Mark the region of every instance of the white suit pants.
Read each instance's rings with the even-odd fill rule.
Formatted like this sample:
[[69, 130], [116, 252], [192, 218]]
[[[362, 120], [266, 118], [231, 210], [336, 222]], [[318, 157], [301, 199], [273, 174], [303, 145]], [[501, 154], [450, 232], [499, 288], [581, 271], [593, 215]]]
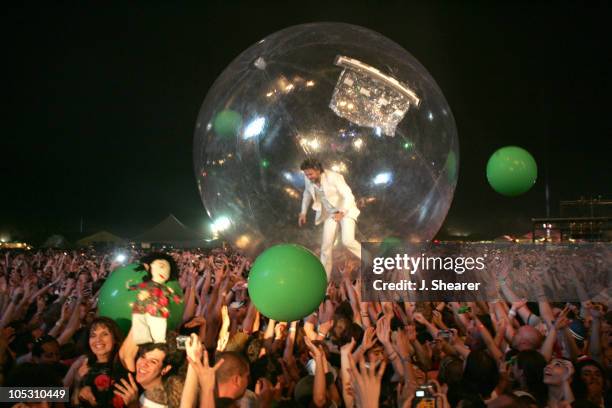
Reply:
[[132, 314], [132, 330], [134, 342], [137, 344], [152, 343], [165, 343], [166, 339], [167, 319], [162, 317], [158, 317], [147, 314]]
[[339, 223], [331, 217], [324, 222], [323, 229], [323, 234], [320, 259], [324, 267], [329, 281], [332, 270], [332, 263], [333, 259], [332, 254], [333, 247], [338, 227], [339, 225], [341, 229], [341, 240], [344, 247], [361, 260], [361, 245], [355, 238], [355, 232], [356, 222], [354, 219], [344, 216]]

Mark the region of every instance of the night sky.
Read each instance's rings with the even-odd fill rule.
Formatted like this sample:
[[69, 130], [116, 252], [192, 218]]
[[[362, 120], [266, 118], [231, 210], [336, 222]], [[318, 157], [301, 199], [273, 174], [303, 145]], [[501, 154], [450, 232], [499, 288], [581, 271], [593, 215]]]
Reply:
[[[440, 236], [457, 229], [487, 237], [529, 231], [531, 217], [546, 216], [545, 181], [550, 185], [550, 215], [559, 215], [559, 200], [598, 196], [612, 198], [610, 147], [611, 121], [610, 6], [602, 2], [586, 7], [571, 3], [545, 2], [538, 5], [494, 2], [424, 2], [414, 6], [401, 1], [249, 2], [203, 2], [197, 7], [142, 3], [36, 6], [31, 2], [5, 10], [2, 27], [5, 103], [1, 145], [0, 232], [35, 242], [54, 232], [77, 238], [82, 216], [86, 233], [104, 229], [123, 236], [134, 236], [172, 213], [196, 230], [205, 231], [205, 212], [196, 187], [192, 159], [193, 130], [200, 106], [211, 84], [235, 56], [266, 35], [297, 23], [336, 21], [361, 25], [379, 32], [403, 46], [428, 69], [444, 93], [456, 119], [460, 145], [460, 173], [455, 197]], [[489, 154], [503, 145], [519, 145], [532, 152], [539, 166], [539, 179], [532, 190], [519, 198], [501, 197], [488, 186], [484, 171]]]

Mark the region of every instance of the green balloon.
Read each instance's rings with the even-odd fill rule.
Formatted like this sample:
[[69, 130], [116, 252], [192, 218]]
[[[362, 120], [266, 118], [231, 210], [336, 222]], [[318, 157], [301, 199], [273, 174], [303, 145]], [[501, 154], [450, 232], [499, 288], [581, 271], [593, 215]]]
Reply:
[[506, 196], [517, 196], [526, 192], [535, 184], [537, 177], [537, 165], [532, 155], [524, 149], [514, 146], [509, 146], [498, 149], [490, 158], [486, 168], [488, 182], [495, 191]]
[[449, 182], [454, 183], [457, 181], [458, 165], [457, 161], [457, 157], [454, 151], [450, 151], [447, 157], [445, 164], [445, 168], [447, 176]]
[[311, 252], [305, 248], [294, 244], [280, 244], [269, 248], [259, 255], [253, 264], [249, 275], [248, 286], [249, 296], [259, 311], [264, 315], [277, 321], [293, 321], [298, 320], [312, 313], [318, 307], [325, 297], [327, 285], [327, 278], [325, 270], [318, 258]]
[[379, 251], [382, 256], [392, 256], [394, 252], [398, 250], [402, 242], [401, 238], [392, 236], [383, 239], [379, 247]]
[[216, 114], [213, 121], [213, 128], [216, 133], [224, 137], [233, 137], [237, 135], [239, 131], [242, 124], [242, 120], [241, 116], [238, 112], [228, 109], [226, 109]]
[[[98, 314], [112, 319], [117, 323], [124, 334], [127, 334], [131, 325], [132, 307], [129, 305], [136, 301], [138, 290], [128, 290], [128, 285], [134, 285], [142, 282], [142, 278], [148, 273], [145, 271], [135, 271], [139, 264], [131, 264], [114, 270], [104, 283], [100, 291], [98, 305]], [[168, 321], [168, 330], [172, 330], [178, 328], [181, 324], [184, 308], [184, 303], [176, 304], [170, 301], [168, 307], [170, 314]], [[183, 293], [178, 281], [170, 281], [166, 283], [177, 295], [183, 299]]]

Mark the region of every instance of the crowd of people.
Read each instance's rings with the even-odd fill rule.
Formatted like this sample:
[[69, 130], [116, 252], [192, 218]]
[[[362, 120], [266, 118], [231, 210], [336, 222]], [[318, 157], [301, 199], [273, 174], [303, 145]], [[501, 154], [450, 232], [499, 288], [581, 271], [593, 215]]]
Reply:
[[[70, 400], [62, 406], [105, 407], [333, 407], [598, 407], [611, 406], [610, 377], [612, 370], [612, 312], [607, 302], [589, 298], [576, 303], [557, 303], [543, 294], [536, 303], [517, 298], [505, 282], [509, 271], [501, 271], [497, 285], [499, 297], [489, 302], [362, 302], [358, 263], [348, 260], [338, 268], [338, 278], [329, 283], [327, 295], [317, 311], [300, 321], [278, 322], [261, 315], [249, 299], [247, 283], [251, 260], [226, 247], [209, 250], [170, 250], [179, 272], [179, 282], [184, 294], [184, 311], [180, 327], [168, 331], [166, 342], [136, 345], [133, 332], [123, 333], [115, 321], [97, 314], [100, 287], [119, 265], [111, 250], [41, 250], [0, 252], [0, 387], [68, 387]], [[125, 262], [136, 262], [145, 254], [133, 249]], [[499, 267], [512, 269], [512, 262]], [[37, 406], [23, 401], [19, 406]]]

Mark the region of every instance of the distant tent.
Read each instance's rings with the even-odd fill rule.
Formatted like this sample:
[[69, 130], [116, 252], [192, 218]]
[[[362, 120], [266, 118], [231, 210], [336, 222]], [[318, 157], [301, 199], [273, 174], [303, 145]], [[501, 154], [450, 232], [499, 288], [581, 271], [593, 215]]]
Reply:
[[77, 241], [76, 243], [78, 246], [105, 245], [122, 244], [125, 240], [107, 231], [100, 231], [98, 232], [83, 238]]
[[64, 236], [58, 234], [54, 234], [47, 238], [43, 244], [42, 247], [47, 248], [68, 248], [71, 246]]
[[208, 242], [203, 235], [191, 230], [178, 220], [175, 216], [171, 214], [164, 220], [147, 231], [132, 239], [132, 241], [143, 244], [162, 244], [185, 248], [192, 247], [203, 247], [208, 246]]

